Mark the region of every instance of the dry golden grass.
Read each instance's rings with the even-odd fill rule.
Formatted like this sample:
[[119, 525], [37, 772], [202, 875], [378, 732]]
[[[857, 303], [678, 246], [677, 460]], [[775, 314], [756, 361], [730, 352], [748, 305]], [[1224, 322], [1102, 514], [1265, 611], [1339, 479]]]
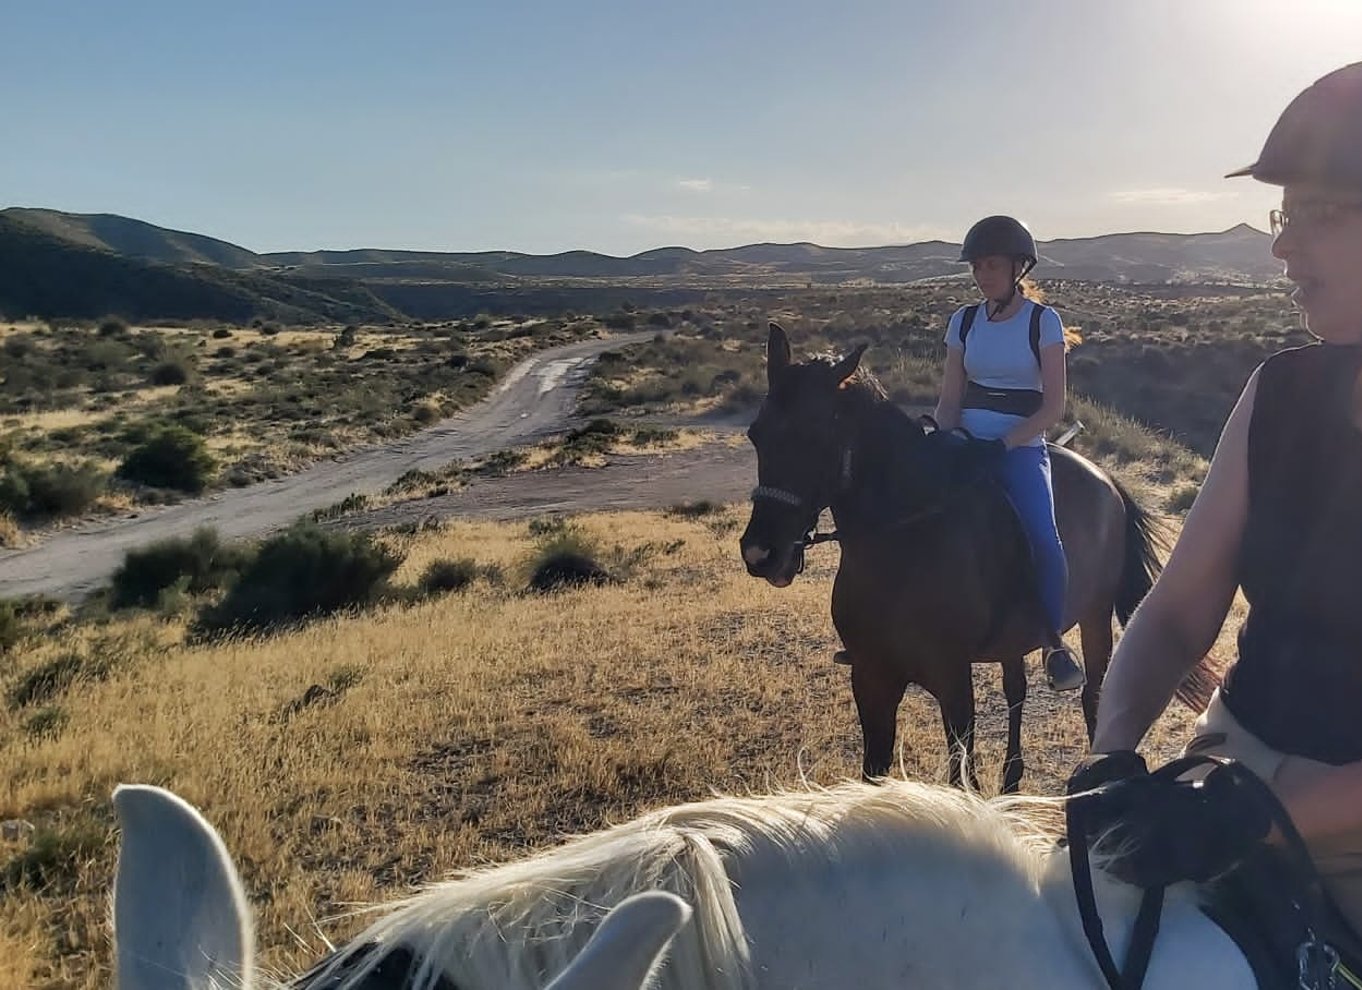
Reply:
[[[695, 519], [637, 513], [589, 517], [581, 525], [606, 548], [652, 548], [627, 584], [539, 597], [479, 582], [462, 594], [319, 624], [271, 639], [186, 648], [177, 629], [143, 619], [112, 631], [163, 639], [168, 649], [140, 648], [136, 659], [103, 682], [78, 685], [60, 702], [70, 721], [56, 738], [34, 738], [24, 727], [30, 711], [0, 711], [0, 819], [21, 817], [45, 828], [92, 824], [103, 842], [75, 876], [44, 891], [0, 888], [0, 986], [103, 988], [111, 983], [106, 917], [115, 841], [108, 796], [118, 781], [166, 784], [205, 810], [240, 865], [257, 916], [265, 965], [293, 972], [321, 954], [317, 927], [337, 943], [356, 931], [362, 919], [334, 919], [358, 905], [389, 900], [414, 884], [475, 863], [505, 859], [658, 806], [722, 791], [762, 790], [806, 778], [825, 784], [859, 774], [860, 739], [846, 669], [829, 661], [836, 643], [827, 608], [836, 550], [814, 550], [806, 576], [782, 592], [745, 576], [736, 553], [743, 508]], [[525, 524], [456, 523], [437, 532], [392, 538], [408, 555], [397, 579], [413, 583], [432, 560], [467, 556], [512, 572], [534, 547]], [[1030, 764], [1026, 789], [1054, 793], [1084, 749], [1077, 699], [1053, 697], [1035, 676], [1023, 734]], [[935, 704], [915, 690], [900, 717], [903, 771], [915, 777], [944, 780], [944, 746]], [[996, 667], [978, 667], [981, 778], [989, 788], [998, 779], [1005, 720]], [[0, 679], [7, 693], [21, 674], [74, 644], [56, 639], [36, 646]], [[1167, 715], [1154, 734], [1153, 749], [1170, 755], [1185, 733], [1189, 716], [1180, 710]], [[336, 700], [287, 715], [284, 709], [315, 683], [345, 688]], [[110, 634], [105, 630], [66, 634], [77, 639]], [[23, 850], [0, 847], [6, 860]]]

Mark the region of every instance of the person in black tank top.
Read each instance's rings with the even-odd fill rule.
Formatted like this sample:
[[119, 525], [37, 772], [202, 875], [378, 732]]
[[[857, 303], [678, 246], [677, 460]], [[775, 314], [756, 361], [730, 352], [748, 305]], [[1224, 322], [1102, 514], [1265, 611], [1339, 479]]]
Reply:
[[1133, 753], [1186, 674], [1200, 663], [1216, 640], [1237, 590], [1242, 590], [1250, 610], [1238, 633], [1238, 656], [1197, 724], [1187, 750], [1236, 758], [1272, 786], [1305, 839], [1332, 899], [1355, 930], [1362, 931], [1362, 62], [1327, 75], [1299, 95], [1283, 112], [1254, 164], [1234, 173], [1283, 187], [1283, 207], [1270, 215], [1274, 253], [1297, 288], [1292, 296], [1315, 343], [1273, 354], [1251, 376], [1221, 435], [1209, 472], [1165, 569], [1127, 627], [1103, 685], [1092, 752], [1071, 782], [1083, 790], [1139, 761]]

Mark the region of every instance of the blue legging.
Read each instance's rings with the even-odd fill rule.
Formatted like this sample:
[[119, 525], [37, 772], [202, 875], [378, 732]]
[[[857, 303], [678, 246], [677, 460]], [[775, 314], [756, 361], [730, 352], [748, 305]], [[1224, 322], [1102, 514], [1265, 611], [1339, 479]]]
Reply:
[[1054, 633], [1062, 632], [1068, 576], [1067, 563], [1055, 519], [1050, 463], [1047, 448], [1043, 445], [1017, 447], [1008, 451], [999, 467], [999, 476], [1022, 521], [1031, 545], [1037, 571], [1043, 606]]

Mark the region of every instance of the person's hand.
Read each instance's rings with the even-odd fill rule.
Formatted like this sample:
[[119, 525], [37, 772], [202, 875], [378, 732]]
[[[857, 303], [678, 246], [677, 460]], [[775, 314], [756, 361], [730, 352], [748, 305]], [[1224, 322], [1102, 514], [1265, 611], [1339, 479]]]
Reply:
[[1205, 882], [1237, 866], [1267, 839], [1273, 821], [1267, 798], [1249, 780], [1217, 767], [1196, 783], [1164, 781], [1146, 776], [1126, 777], [1104, 785], [1094, 796], [1091, 807], [1099, 812], [1087, 823], [1099, 857], [1106, 857], [1106, 869], [1118, 878], [1141, 887], [1160, 887], [1183, 881]]
[[1066, 794], [1071, 795], [1093, 790], [1105, 784], [1132, 777], [1146, 776], [1149, 772], [1145, 760], [1135, 750], [1116, 750], [1108, 753], [1095, 753], [1086, 758], [1075, 768], [1066, 785]]

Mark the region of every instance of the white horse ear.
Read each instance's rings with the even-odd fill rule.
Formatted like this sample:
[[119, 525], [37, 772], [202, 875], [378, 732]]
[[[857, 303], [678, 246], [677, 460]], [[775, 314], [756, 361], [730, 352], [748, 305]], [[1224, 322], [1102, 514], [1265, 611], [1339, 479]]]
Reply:
[[640, 990], [645, 987], [673, 937], [680, 931], [691, 915], [691, 908], [680, 898], [668, 893], [655, 891], [635, 895], [621, 902], [608, 914], [581, 953], [549, 986], [546, 990]]
[[219, 835], [190, 804], [165, 789], [141, 785], [119, 785], [112, 796], [122, 830], [114, 894], [114, 928], [119, 990], [200, 990], [211, 987], [251, 987], [253, 974], [254, 939], [246, 898], [235, 867]]

